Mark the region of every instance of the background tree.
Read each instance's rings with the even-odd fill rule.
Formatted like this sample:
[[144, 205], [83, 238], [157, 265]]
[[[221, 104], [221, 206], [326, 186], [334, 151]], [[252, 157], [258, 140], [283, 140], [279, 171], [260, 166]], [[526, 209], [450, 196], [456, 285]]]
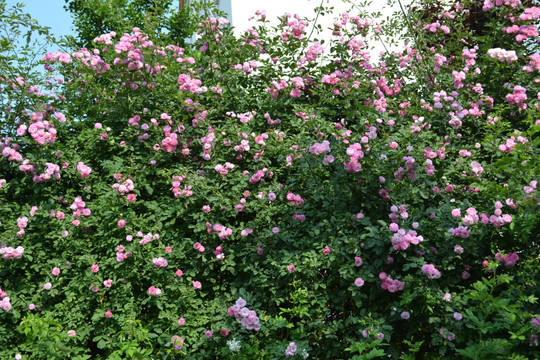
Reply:
[[186, 42], [196, 32], [198, 22], [197, 17], [204, 8], [207, 12], [213, 2], [207, 1], [199, 1], [184, 7], [180, 12], [172, 0], [66, 0], [65, 9], [73, 15], [73, 22], [77, 35], [77, 45], [88, 48], [93, 47], [93, 40], [102, 34], [114, 31], [118, 33], [130, 32], [135, 26], [149, 34], [156, 40], [181, 46], [185, 46]]

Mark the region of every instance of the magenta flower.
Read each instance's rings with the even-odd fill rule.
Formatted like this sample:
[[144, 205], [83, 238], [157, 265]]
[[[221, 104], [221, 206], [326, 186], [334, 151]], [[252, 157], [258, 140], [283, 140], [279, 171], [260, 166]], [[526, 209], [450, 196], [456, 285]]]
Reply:
[[180, 317], [177, 322], [179, 324], [177, 325], [183, 326], [185, 323], [185, 319], [184, 317]]
[[112, 318], [112, 312], [110, 311], [106, 311], [105, 313], [105, 317], [109, 319]]
[[354, 282], [355, 286], [360, 287], [364, 285], [364, 280], [361, 278], [356, 278]]

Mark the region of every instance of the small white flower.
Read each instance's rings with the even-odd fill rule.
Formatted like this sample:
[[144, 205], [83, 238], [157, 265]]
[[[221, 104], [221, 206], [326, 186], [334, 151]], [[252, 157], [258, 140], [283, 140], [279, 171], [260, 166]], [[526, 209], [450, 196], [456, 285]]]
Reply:
[[234, 339], [226, 341], [228, 346], [229, 346], [230, 351], [235, 352], [239, 351], [241, 347], [240, 341], [235, 339]]
[[303, 349], [301, 355], [304, 358], [302, 359], [306, 359], [310, 356], [309, 355], [306, 349]]

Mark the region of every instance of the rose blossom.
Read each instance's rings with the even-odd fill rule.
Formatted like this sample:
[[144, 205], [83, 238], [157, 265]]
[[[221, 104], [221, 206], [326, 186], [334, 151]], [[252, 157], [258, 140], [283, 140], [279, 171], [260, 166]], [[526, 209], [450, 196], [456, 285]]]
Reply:
[[156, 296], [161, 294], [162, 290], [153, 286], [151, 286], [150, 288], [149, 286], [148, 293], [150, 295], [156, 295]]
[[402, 312], [400, 316], [401, 316], [402, 319], [406, 320], [410, 318], [410, 313], [407, 311], [403, 311], [405, 312]]

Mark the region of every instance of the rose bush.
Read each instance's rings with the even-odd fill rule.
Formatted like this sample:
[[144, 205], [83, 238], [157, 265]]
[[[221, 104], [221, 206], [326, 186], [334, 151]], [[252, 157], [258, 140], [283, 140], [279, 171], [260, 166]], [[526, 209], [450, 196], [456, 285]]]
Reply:
[[[521, 1], [484, 1], [481, 30], [466, 28], [472, 13], [478, 14], [477, 2], [455, 2], [434, 12], [402, 13], [398, 21], [380, 25], [366, 14], [344, 13], [335, 21], [330, 45], [310, 35], [306, 18], [285, 14], [276, 28], [269, 28], [264, 11], [257, 11], [252, 28], [237, 38], [224, 18], [201, 19], [199, 37], [192, 50], [161, 43], [135, 28], [131, 34], [106, 33], [94, 40], [95, 48], [45, 54], [41, 61], [50, 75], [46, 82], [29, 81], [21, 74], [2, 72], [0, 195], [2, 358], [20, 354], [29, 358], [231, 358], [371, 358], [387, 355], [396, 359], [477, 357], [526, 359], [538, 353], [539, 209], [538, 182], [539, 105], [537, 21], [540, 10]], [[379, 62], [370, 61], [369, 40], [404, 30], [407, 45], [401, 53], [384, 53]]]

